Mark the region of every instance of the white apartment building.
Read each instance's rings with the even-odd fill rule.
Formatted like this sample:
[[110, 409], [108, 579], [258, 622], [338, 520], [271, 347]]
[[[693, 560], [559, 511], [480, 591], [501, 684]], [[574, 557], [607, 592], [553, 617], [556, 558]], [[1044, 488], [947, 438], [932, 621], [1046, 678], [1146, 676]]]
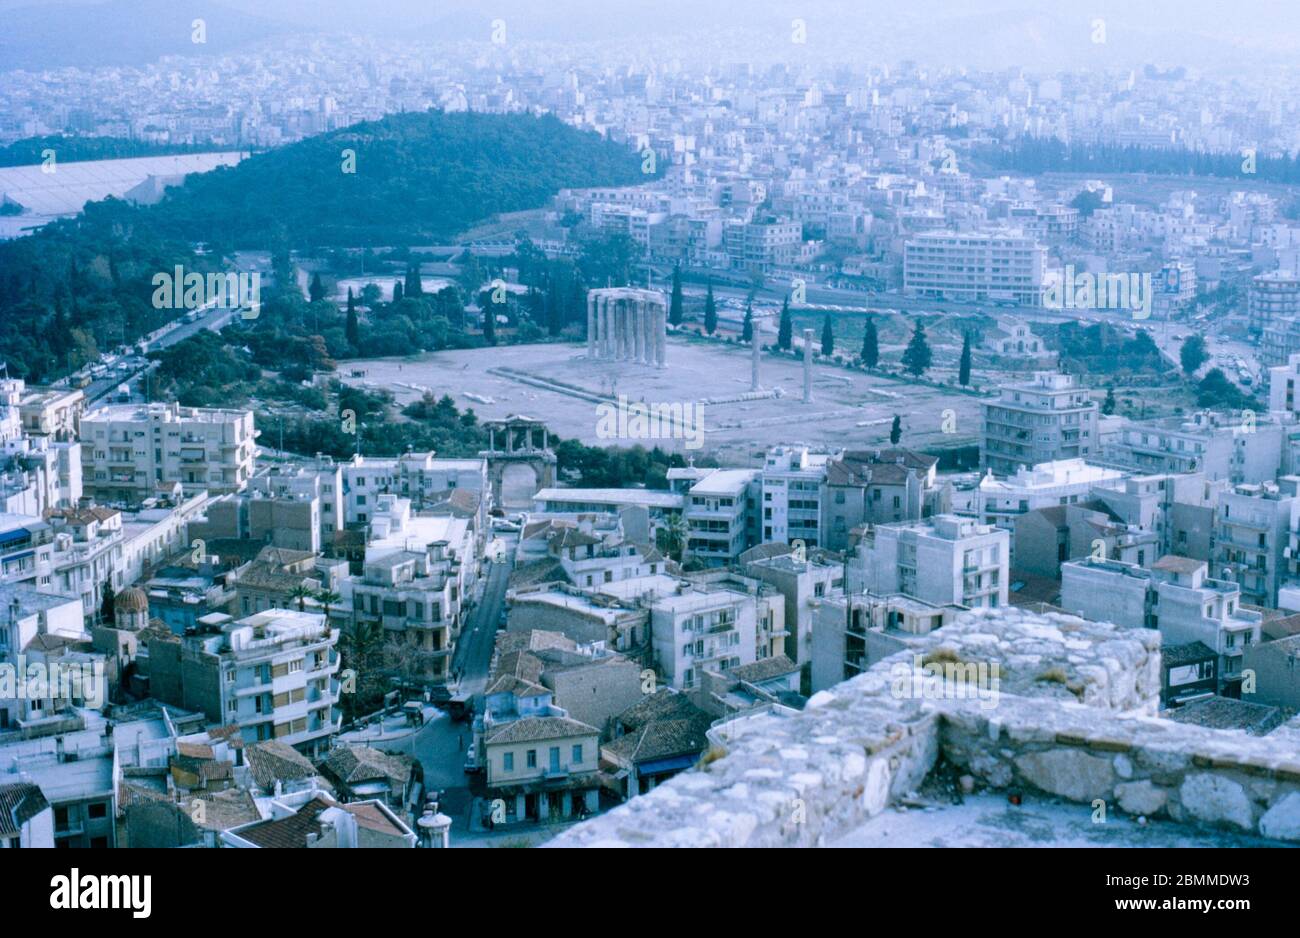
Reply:
[[1098, 424], [1099, 409], [1087, 390], [1079, 386], [1074, 375], [1051, 372], [1036, 372], [1030, 381], [1001, 386], [999, 400], [982, 403], [981, 468], [999, 475], [1012, 475], [1022, 468], [1060, 460], [1085, 458], [1100, 451]]
[[419, 510], [436, 497], [458, 489], [467, 489], [478, 494], [480, 499], [480, 521], [487, 517], [489, 493], [486, 460], [481, 458], [459, 459], [437, 459], [432, 452], [406, 454], [395, 458], [376, 458], [357, 455], [349, 462], [341, 464], [344, 521], [336, 527], [364, 525], [375, 515], [376, 498], [384, 494], [393, 494], [410, 500], [415, 510]]
[[45, 436], [27, 436], [6, 441], [0, 451], [0, 511], [40, 515], [56, 508], [75, 506], [83, 495], [81, 443], [77, 442], [59, 442]]
[[1297, 384], [1300, 380], [1300, 353], [1289, 354], [1286, 364], [1269, 368], [1269, 412], [1277, 414], [1285, 414], [1294, 419], [1297, 412]]
[[880, 525], [868, 530], [846, 565], [846, 589], [850, 594], [866, 591], [876, 594], [901, 593], [938, 605], [955, 603], [972, 608], [994, 608], [1008, 604], [1010, 536], [1006, 530], [953, 515], [942, 515], [922, 521]]
[[1277, 607], [1279, 589], [1287, 582], [1290, 565], [1290, 542], [1300, 516], [1300, 498], [1296, 498], [1298, 478], [1284, 476], [1278, 483], [1244, 484], [1221, 494], [1215, 534], [1213, 568], [1222, 578], [1232, 580], [1240, 586], [1243, 601], [1260, 606]]
[[[19, 657], [33, 640], [42, 635], [79, 641], [90, 639], [85, 630], [81, 603], [76, 596], [58, 594], [46, 588], [38, 589], [29, 585], [0, 585], [0, 664], [18, 668]], [[57, 700], [57, 693], [43, 699], [29, 698], [22, 694], [11, 697], [0, 697], [0, 732], [20, 727], [29, 720], [39, 720], [52, 714], [52, 704]], [[16, 671], [16, 678], [24, 679], [26, 671]]]
[[1117, 438], [1105, 447], [1105, 461], [1110, 464], [1149, 474], [1200, 472], [1209, 480], [1223, 479], [1233, 483], [1255, 483], [1274, 480], [1282, 466], [1286, 428], [1270, 414], [1244, 416], [1238, 413], [1203, 411], [1187, 416], [1125, 424]]
[[683, 513], [688, 532], [683, 560], [696, 560], [707, 566], [725, 566], [735, 563], [743, 551], [752, 546], [755, 539], [752, 521], [754, 507], [763, 486], [758, 469], [720, 469], [709, 472], [691, 487], [685, 497]]
[[214, 613], [206, 618], [207, 632], [181, 639], [155, 640], [149, 643], [150, 692], [166, 702], [203, 712], [209, 720], [237, 725], [246, 744], [275, 738], [310, 755], [323, 751], [340, 726], [338, 630], [329, 627], [323, 613], [272, 608], [236, 621], [228, 615]]
[[826, 454], [810, 454], [804, 446], [777, 446], [768, 452], [762, 472], [761, 542], [793, 543], [801, 540], [806, 548], [820, 546], [820, 523], [822, 512], [821, 498], [830, 456]]
[[252, 411], [182, 407], [172, 402], [140, 405], [110, 405], [82, 416], [83, 481], [87, 492], [102, 502], [138, 502], [152, 495], [160, 484], [179, 482], [188, 489], [204, 489], [215, 494], [242, 491], [253, 474], [257, 446]]
[[656, 669], [671, 687], [681, 689], [694, 687], [701, 678], [702, 670], [723, 670], [755, 662], [758, 635], [756, 595], [724, 587], [712, 587], [661, 576], [626, 582], [619, 591], [620, 595], [638, 594], [650, 610], [651, 645]]
[[36, 516], [11, 513], [0, 513], [0, 584], [28, 584], [39, 587], [50, 586], [53, 569], [53, 532], [49, 523]]
[[1119, 487], [1128, 476], [1123, 471], [1092, 464], [1077, 458], [1053, 461], [1019, 469], [1012, 475], [1000, 480], [989, 473], [982, 478], [975, 493], [972, 506], [975, 515], [981, 522], [1014, 531], [1015, 519], [1019, 516], [1041, 508], [1074, 504], [1088, 500], [1093, 489]]
[[907, 241], [904, 247], [904, 294], [935, 299], [976, 302], [1005, 301], [1036, 307], [1041, 302], [1047, 251], [1036, 240], [1017, 231], [999, 232], [972, 232], [930, 231]]
[[1240, 683], [1244, 651], [1260, 641], [1262, 616], [1257, 612], [1242, 608], [1243, 595], [1237, 583], [1210, 577], [1208, 565], [1200, 560], [1169, 555], [1158, 560], [1150, 570], [1119, 561], [1088, 558], [1062, 564], [1061, 606], [1069, 612], [1094, 621], [1113, 623], [1124, 628], [1158, 628], [1165, 644], [1184, 644], [1198, 640], [1218, 653], [1221, 688]]

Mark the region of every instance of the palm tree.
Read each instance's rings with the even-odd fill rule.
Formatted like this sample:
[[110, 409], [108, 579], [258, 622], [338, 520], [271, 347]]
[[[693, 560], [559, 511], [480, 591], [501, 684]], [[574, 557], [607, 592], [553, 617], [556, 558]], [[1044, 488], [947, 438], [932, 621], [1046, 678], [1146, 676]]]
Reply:
[[342, 596], [336, 592], [328, 589], [323, 589], [315, 593], [315, 599], [323, 608], [326, 619], [328, 625], [330, 610], [331, 606], [341, 601]]
[[315, 597], [315, 591], [312, 587], [305, 583], [299, 583], [290, 593], [290, 598], [297, 602], [298, 611], [305, 611], [305, 599]]

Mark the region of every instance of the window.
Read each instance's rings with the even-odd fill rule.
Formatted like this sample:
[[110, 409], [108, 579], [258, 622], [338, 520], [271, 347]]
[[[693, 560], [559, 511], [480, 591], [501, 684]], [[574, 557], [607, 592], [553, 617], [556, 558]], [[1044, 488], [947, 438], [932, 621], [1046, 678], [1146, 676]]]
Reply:
[[580, 744], [576, 744], [572, 746], [571, 761], [575, 764], [580, 764], [583, 760], [583, 746]]
[[503, 753], [503, 771], [508, 772], [512, 772], [514, 769], [514, 753], [510, 752]]
[[526, 768], [537, 768], [537, 752], [534, 748], [526, 751]]
[[87, 816], [91, 819], [103, 819], [107, 817], [107, 807], [105, 803], [100, 802], [91, 804], [87, 806]]

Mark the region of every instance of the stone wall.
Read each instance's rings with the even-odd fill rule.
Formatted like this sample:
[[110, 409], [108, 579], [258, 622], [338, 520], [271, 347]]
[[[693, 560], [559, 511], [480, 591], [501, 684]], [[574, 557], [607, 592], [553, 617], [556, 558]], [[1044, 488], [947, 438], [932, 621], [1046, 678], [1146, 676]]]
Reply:
[[[1149, 630], [1123, 630], [1062, 615], [1036, 615], [1013, 609], [974, 611], [928, 637], [921, 646], [883, 660], [867, 673], [814, 696], [803, 713], [787, 718], [763, 718], [724, 750], [712, 749], [696, 768], [606, 814], [569, 829], [547, 846], [814, 846], [849, 832], [920, 786], [941, 756], [976, 783], [998, 790], [1036, 792], [1077, 802], [1090, 818], [1099, 798], [1109, 811], [1247, 831], [1282, 840], [1300, 840], [1300, 722], [1287, 725], [1263, 738], [1175, 723], [1154, 716], [1160, 685], [1159, 634]], [[972, 688], [964, 679], [981, 663], [988, 678], [997, 664], [998, 687]], [[931, 672], [951, 665], [951, 676], [930, 684], [920, 680], [917, 664]]]

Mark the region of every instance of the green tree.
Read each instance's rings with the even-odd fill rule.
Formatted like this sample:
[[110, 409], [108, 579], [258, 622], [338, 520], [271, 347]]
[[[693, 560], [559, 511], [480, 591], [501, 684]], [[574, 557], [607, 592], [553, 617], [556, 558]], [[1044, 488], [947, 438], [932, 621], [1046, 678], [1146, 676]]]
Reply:
[[393, 293], [391, 302], [394, 304], [400, 303], [404, 297], [404, 289], [401, 281], [397, 281], [394, 285]]
[[290, 598], [296, 601], [299, 612], [305, 611], [305, 601], [309, 598], [314, 598], [316, 592], [312, 587], [305, 583], [300, 583], [293, 588], [290, 592]]
[[890, 432], [890, 439], [891, 445], [898, 445], [901, 439], [902, 431], [901, 417], [895, 413]]
[[923, 326], [919, 320], [915, 324], [914, 332], [902, 357], [902, 362], [906, 371], [910, 374], [919, 377], [929, 368], [932, 362], [932, 352], [928, 344]]
[[753, 320], [752, 301], [746, 303], [746, 308], [742, 331], [742, 341], [748, 343], [753, 339]]
[[865, 325], [861, 359], [863, 365], [868, 368], [875, 368], [879, 361], [879, 350], [877, 329], [874, 317], [868, 317]]
[[824, 319], [821, 336], [821, 352], [823, 356], [831, 356], [834, 351], [834, 336], [831, 317], [828, 312]]
[[420, 266], [419, 261], [412, 261], [408, 265], [405, 277], [404, 290], [404, 296], [412, 298], [416, 298], [423, 295], [423, 290]]
[[349, 344], [355, 349], [360, 349], [360, 335], [358, 313], [350, 289], [345, 326], [345, 336]]
[[711, 280], [708, 285], [706, 296], [704, 314], [704, 329], [707, 334], [712, 335], [716, 332], [717, 326], [717, 317], [716, 304], [714, 298]]
[[494, 304], [489, 302], [486, 306], [483, 312], [483, 334], [485, 342], [489, 345], [496, 346], [496, 314]]
[[971, 371], [971, 340], [969, 330], [964, 335], [959, 367], [959, 371], [958, 380], [960, 385], [964, 387], [970, 385]]
[[321, 280], [319, 272], [314, 272], [309, 285], [309, 298], [312, 303], [319, 302], [325, 298], [325, 288]]
[[1109, 387], [1101, 408], [1102, 415], [1112, 415], [1115, 411], [1117, 404], [1113, 386]]
[[683, 297], [680, 270], [680, 266], [675, 266], [673, 272], [670, 305], [668, 319], [669, 325], [680, 326], [683, 320]]
[[789, 305], [789, 300], [788, 296], [784, 299], [779, 321], [777, 344], [778, 349], [789, 351], [792, 347], [793, 325]]
[[1210, 357], [1206, 343], [1202, 335], [1192, 334], [1183, 343], [1180, 350], [1180, 363], [1183, 371], [1189, 377], [1195, 374]]

